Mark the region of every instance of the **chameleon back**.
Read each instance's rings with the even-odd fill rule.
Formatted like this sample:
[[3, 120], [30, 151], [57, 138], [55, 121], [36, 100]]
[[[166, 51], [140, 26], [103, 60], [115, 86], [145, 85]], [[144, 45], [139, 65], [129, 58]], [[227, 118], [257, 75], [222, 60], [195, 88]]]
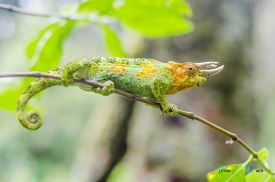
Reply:
[[109, 80], [113, 81], [115, 85], [115, 88], [129, 92], [141, 97], [149, 97], [154, 98], [151, 88], [153, 79], [157, 74], [164, 71], [167, 65], [165, 64], [153, 59], [145, 59], [117, 58], [93, 58], [89, 61], [91, 61], [91, 67], [89, 73], [89, 79], [97, 81], [102, 83]]

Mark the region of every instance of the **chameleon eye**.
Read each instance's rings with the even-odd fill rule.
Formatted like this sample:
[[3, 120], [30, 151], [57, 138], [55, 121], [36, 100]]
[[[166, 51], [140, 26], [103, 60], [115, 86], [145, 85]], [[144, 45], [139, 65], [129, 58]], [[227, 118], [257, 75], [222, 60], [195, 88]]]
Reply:
[[195, 65], [192, 63], [188, 63], [185, 65], [185, 69], [188, 75], [191, 76], [195, 74], [197, 70]]

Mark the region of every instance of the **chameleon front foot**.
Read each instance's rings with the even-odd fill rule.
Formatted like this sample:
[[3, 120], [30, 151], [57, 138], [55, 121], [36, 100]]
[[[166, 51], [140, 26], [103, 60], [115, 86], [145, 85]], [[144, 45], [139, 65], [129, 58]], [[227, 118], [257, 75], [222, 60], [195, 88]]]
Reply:
[[64, 70], [61, 77], [61, 84], [66, 87], [67, 87], [73, 84], [74, 83], [74, 79], [72, 74], [69, 72], [68, 74], [68, 71], [64, 69]]
[[62, 72], [61, 80], [61, 84], [66, 87], [71, 86], [69, 85], [73, 85], [74, 81], [74, 74], [78, 72], [80, 70], [84, 68], [88, 63], [88, 62], [84, 60], [82, 61], [75, 61], [71, 62], [65, 66]]
[[173, 104], [169, 104], [165, 107], [162, 106], [162, 110], [161, 108], [162, 113], [160, 114], [165, 115], [167, 114], [171, 116], [175, 116], [178, 115], [179, 111], [177, 108], [177, 106]]

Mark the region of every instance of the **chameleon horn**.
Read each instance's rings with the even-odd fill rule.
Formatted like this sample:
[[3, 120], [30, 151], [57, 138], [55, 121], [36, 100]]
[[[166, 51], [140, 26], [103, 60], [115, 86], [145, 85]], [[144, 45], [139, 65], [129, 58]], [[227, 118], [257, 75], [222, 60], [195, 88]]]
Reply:
[[214, 75], [220, 72], [224, 67], [225, 66], [221, 66], [219, 67], [214, 69], [208, 70], [199, 70], [199, 72], [203, 75], [201, 76], [209, 77]]
[[204, 68], [213, 68], [217, 67], [218, 62], [203, 62], [201, 63], [194, 63], [196, 66], [198, 70], [200, 70]]

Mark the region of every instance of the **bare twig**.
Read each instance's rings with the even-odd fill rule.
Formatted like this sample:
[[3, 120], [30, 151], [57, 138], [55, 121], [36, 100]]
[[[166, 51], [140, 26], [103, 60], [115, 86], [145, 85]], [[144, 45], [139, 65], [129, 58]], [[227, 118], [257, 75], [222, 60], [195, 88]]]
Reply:
[[[228, 131], [214, 124], [207, 120], [196, 115], [192, 112], [190, 112], [179, 110], [179, 115], [185, 116], [186, 117], [190, 119], [197, 120], [224, 134], [231, 138], [234, 141], [236, 141], [243, 147], [251, 154], [252, 154], [254, 158], [257, 158], [257, 152], [255, 151], [250, 147], [235, 134]], [[61, 76], [52, 74], [37, 72], [8, 72], [4, 73], [0, 73], [0, 78], [3, 77], [34, 77], [38, 78], [43, 77], [58, 79], [61, 79]], [[115, 93], [126, 97], [132, 100], [136, 100], [156, 107], [161, 108], [160, 104], [137, 96], [133, 94], [117, 89], [115, 89]], [[74, 79], [75, 82], [81, 83], [89, 85], [96, 87], [104, 87], [104, 85], [98, 82], [88, 80], [80, 79]]]
[[74, 15], [64, 15], [59, 13], [53, 12], [43, 12], [39, 11], [38, 13], [38, 11], [28, 10], [18, 7], [12, 5], [4, 4], [0, 3], [0, 8], [3, 9], [11, 11], [18, 13], [19, 13], [32, 16], [47, 17], [54, 17], [63, 19], [78, 20], [80, 19], [75, 18], [71, 17]]

